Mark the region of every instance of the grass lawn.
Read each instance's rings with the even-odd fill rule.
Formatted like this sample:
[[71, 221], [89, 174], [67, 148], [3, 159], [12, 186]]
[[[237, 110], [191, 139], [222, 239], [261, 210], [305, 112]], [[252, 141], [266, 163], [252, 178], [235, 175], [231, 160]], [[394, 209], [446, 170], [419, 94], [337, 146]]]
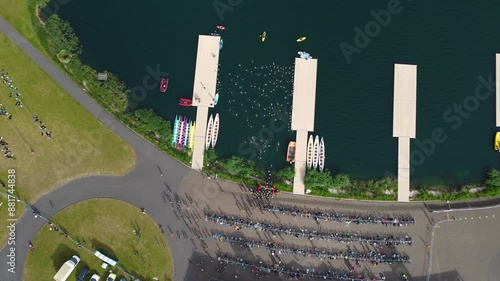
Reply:
[[[141, 280], [152, 280], [155, 276], [162, 280], [173, 280], [172, 257], [166, 239], [161, 233], [156, 223], [148, 216], [142, 214], [141, 210], [125, 202], [109, 199], [94, 199], [81, 202], [67, 208], [53, 217], [53, 222], [61, 227], [71, 236], [81, 242], [84, 246], [93, 250], [98, 250], [109, 257], [118, 260], [118, 264]], [[101, 268], [102, 261], [86, 250], [80, 249], [72, 242], [59, 233], [51, 230], [47, 224], [42, 229], [33, 242], [36, 250], [28, 254], [23, 280], [28, 281], [51, 280], [61, 265], [75, 254], [79, 256], [81, 261], [68, 280], [74, 280], [82, 267], [87, 265], [91, 274], [96, 273], [100, 275], [102, 281], [108, 275], [107, 270]], [[139, 229], [141, 236], [140, 240], [133, 235], [134, 228]], [[120, 273], [113, 268], [114, 273]]]
[[[6, 183], [6, 177], [7, 169], [16, 169], [16, 182], [17, 190], [23, 199], [32, 202], [51, 189], [67, 181], [87, 175], [100, 174], [112, 174], [116, 175], [128, 173], [135, 166], [135, 155], [133, 150], [129, 145], [96, 119], [64, 91], [26, 55], [4, 35], [0, 33], [0, 69], [4, 68], [22, 95], [20, 97], [24, 107], [15, 106], [15, 100], [9, 96], [9, 91], [6, 84], [0, 83], [0, 101], [7, 110], [14, 117], [9, 121], [6, 116], [0, 116], [0, 135], [7, 142], [16, 160], [8, 159], [0, 154], [0, 178]], [[52, 133], [52, 139], [42, 136], [39, 127], [32, 120], [32, 115], [37, 115]], [[0, 244], [3, 244], [7, 230], [0, 227]], [[6, 213], [0, 210], [0, 220], [5, 219]]]
[[27, 5], [27, 0], [0, 0], [0, 17], [1, 17], [8, 22], [20, 33], [36, 47], [40, 50], [43, 50], [37, 37], [32, 24], [28, 10]]

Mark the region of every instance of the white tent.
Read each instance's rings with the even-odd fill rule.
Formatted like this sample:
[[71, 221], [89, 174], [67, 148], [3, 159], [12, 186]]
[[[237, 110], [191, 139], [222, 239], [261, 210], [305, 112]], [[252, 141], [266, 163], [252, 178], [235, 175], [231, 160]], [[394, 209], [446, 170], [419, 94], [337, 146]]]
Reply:
[[106, 256], [98, 251], [97, 251], [93, 254], [97, 257], [103, 261], [111, 265], [111, 266], [115, 266], [117, 263], [117, 261], [115, 261]]

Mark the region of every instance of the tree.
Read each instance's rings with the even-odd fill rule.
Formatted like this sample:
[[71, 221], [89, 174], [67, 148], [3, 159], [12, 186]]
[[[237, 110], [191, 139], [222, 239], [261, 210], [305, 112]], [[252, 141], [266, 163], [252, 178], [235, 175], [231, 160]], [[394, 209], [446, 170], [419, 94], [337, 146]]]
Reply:
[[244, 159], [240, 157], [232, 156], [232, 157], [224, 161], [224, 165], [223, 166], [229, 174], [236, 175], [243, 177], [248, 177], [253, 175], [255, 171], [254, 164], [253, 162]]
[[52, 14], [46, 22], [45, 29], [49, 35], [48, 40], [50, 44], [54, 51], [53, 53], [56, 54], [60, 52], [61, 50], [65, 50], [71, 54], [77, 56], [81, 54], [82, 52], [81, 46], [78, 38], [69, 23], [60, 18], [57, 14]]
[[351, 185], [349, 176], [346, 174], [337, 174], [333, 177], [332, 182], [332, 186], [336, 188], [343, 188], [347, 187]]
[[163, 141], [170, 142], [171, 138], [170, 123], [161, 117], [157, 115], [152, 109], [141, 109], [134, 111], [133, 115], [135, 118], [138, 124], [137, 124], [140, 129], [151, 137], [152, 137], [159, 141]]
[[276, 177], [277, 177], [280, 179], [289, 181], [293, 181], [295, 175], [295, 171], [294, 166], [289, 166], [281, 170], [276, 173]]
[[314, 169], [310, 169], [306, 171], [305, 180], [305, 186], [312, 189], [314, 188], [318, 188], [325, 189], [333, 185], [333, 179], [329, 171], [322, 172], [318, 172], [318, 171]]
[[486, 187], [491, 188], [496, 188], [500, 187], [500, 171], [495, 169], [491, 169], [487, 174], [487, 178], [485, 183]]

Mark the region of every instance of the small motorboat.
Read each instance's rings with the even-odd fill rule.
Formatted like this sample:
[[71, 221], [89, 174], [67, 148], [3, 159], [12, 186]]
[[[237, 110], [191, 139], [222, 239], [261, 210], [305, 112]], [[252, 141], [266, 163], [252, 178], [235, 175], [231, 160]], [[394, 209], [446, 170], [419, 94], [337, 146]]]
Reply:
[[301, 37], [297, 39], [296, 42], [304, 42], [302, 41], [306, 40], [306, 37]]
[[192, 106], [192, 100], [190, 99], [184, 98], [180, 98], [179, 101], [179, 105], [182, 106]]
[[223, 39], [220, 40], [220, 45], [219, 46], [221, 50], [223, 46]]
[[214, 98], [214, 105], [217, 105], [219, 98], [219, 94], [217, 93]]
[[215, 27], [220, 30], [224, 30], [227, 28], [225, 26], [219, 25]]
[[169, 80], [169, 78], [167, 77], [161, 77], [160, 84], [160, 91], [162, 92], [166, 92], [168, 88]]
[[298, 53], [301, 58], [304, 59], [311, 59], [312, 57], [309, 53], [301, 51], [298, 52]]
[[294, 161], [295, 163], [295, 155], [296, 143], [294, 141], [290, 141], [288, 146], [287, 153], [287, 162], [293, 163]]
[[261, 37], [261, 41], [264, 42], [265, 41], [267, 36], [266, 31], [265, 31], [259, 36]]
[[500, 152], [500, 132], [498, 132], [495, 134], [494, 145], [494, 149], [498, 152]]

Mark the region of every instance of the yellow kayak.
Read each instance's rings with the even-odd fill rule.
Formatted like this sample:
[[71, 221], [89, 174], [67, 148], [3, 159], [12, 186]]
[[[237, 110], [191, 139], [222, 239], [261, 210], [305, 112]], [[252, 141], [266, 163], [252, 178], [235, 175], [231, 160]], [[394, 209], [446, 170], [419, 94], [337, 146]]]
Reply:
[[266, 35], [267, 35], [265, 31], [264, 31], [261, 36], [262, 43], [263, 42], [266, 40]]
[[297, 39], [296, 42], [301, 42], [307, 39], [305, 38], [307, 37], [301, 37]]
[[495, 136], [494, 144], [494, 148], [495, 150], [500, 152], [500, 132], [497, 132]]

